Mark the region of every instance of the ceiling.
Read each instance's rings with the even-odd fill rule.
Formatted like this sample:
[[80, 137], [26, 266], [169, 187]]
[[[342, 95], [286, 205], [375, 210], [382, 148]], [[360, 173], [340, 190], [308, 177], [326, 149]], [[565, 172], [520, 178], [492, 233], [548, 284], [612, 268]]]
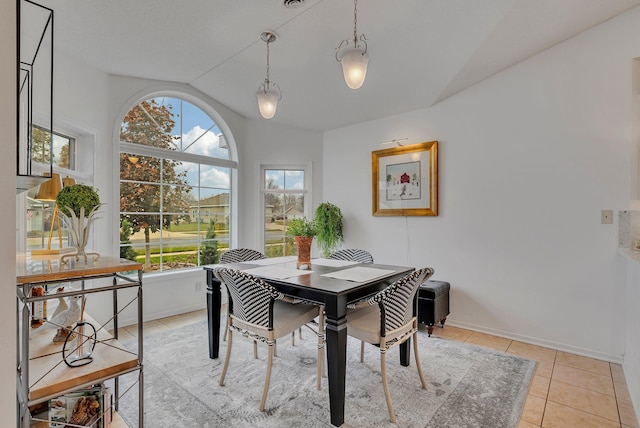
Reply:
[[245, 117], [260, 118], [255, 94], [266, 75], [266, 45], [259, 36], [266, 29], [276, 31], [278, 39], [270, 45], [270, 79], [281, 87], [283, 95], [273, 122], [304, 129], [323, 131], [430, 106], [498, 72], [640, 4], [640, 0], [363, 0], [358, 3], [358, 33], [364, 33], [368, 41], [370, 58], [366, 81], [359, 90], [350, 90], [343, 81], [340, 65], [335, 59], [335, 49], [343, 39], [353, 37], [353, 2], [348, 0], [307, 0], [298, 8], [285, 8], [282, 0], [40, 0], [41, 4], [53, 9], [55, 14], [55, 44], [57, 48], [107, 73], [179, 82], [189, 84]]

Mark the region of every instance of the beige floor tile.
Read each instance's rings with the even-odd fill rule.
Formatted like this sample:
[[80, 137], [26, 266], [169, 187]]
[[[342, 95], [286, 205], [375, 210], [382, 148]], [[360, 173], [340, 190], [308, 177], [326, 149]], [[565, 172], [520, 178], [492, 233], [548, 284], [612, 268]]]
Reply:
[[[151, 334], [172, 329], [168, 325], [161, 322], [162, 321], [154, 320], [153, 321], [143, 322], [143, 334]], [[137, 325], [131, 325], [124, 328], [131, 334], [137, 336]]]
[[556, 363], [576, 368], [605, 376], [611, 376], [611, 371], [609, 363], [604, 361], [559, 351], [558, 350], [556, 357]]
[[206, 321], [206, 311], [204, 314], [200, 311], [193, 312], [189, 312], [189, 313], [172, 316], [158, 320], [174, 328], [178, 328], [198, 322], [202, 322]]
[[618, 410], [615, 397], [555, 380], [552, 379], [547, 400], [564, 405], [614, 421], [619, 422]]
[[625, 382], [626, 384], [626, 380], [622, 366], [620, 364], [610, 363], [610, 367], [613, 380], [616, 381]]
[[541, 426], [539, 425], [533, 424], [523, 420], [521, 420], [518, 425], [517, 428], [537, 428]]
[[512, 340], [483, 333], [475, 332], [465, 341], [468, 343], [477, 345], [497, 350], [502, 352], [506, 352]]
[[620, 424], [607, 419], [563, 405], [548, 401], [545, 410], [542, 426], [544, 428], [620, 428]]
[[513, 340], [506, 353], [511, 353], [526, 357], [538, 361], [548, 361], [553, 362], [555, 361], [556, 353], [557, 351], [551, 349], [529, 344]]
[[628, 401], [631, 401], [631, 397], [629, 393], [628, 388], [626, 383], [615, 380], [614, 381], [614, 386], [616, 397], [616, 398], [620, 400], [620, 399]]
[[543, 417], [546, 401], [545, 399], [531, 395], [528, 395], [523, 410], [520, 420], [535, 424], [535, 426], [540, 426]]
[[635, 428], [640, 428], [634, 409], [632, 401], [622, 400], [618, 399], [618, 408], [619, 410], [621, 423], [625, 426]]
[[[442, 329], [438, 328], [434, 328], [432, 336], [454, 340], [463, 342], [467, 340], [468, 338], [473, 332], [469, 330], [464, 329], [451, 326], [446, 326]], [[424, 331], [426, 331], [426, 327], [424, 327]], [[421, 326], [421, 331], [423, 328]]]
[[[126, 328], [120, 328], [119, 331], [118, 336], [118, 340], [120, 341], [124, 341], [134, 339], [138, 335], [134, 335], [129, 332]], [[109, 334], [113, 335], [113, 330], [109, 330]]]
[[546, 377], [540, 376], [535, 375], [533, 379], [530, 387], [529, 394], [545, 399], [547, 399], [548, 392], [550, 383], [550, 378]]
[[615, 396], [613, 382], [610, 376], [604, 376], [575, 368], [562, 365], [556, 363], [553, 370], [552, 379], [573, 385], [610, 395]]
[[548, 378], [551, 378], [554, 366], [554, 362], [550, 361], [537, 361], [537, 364], [535, 374], [536, 376], [540, 376]]

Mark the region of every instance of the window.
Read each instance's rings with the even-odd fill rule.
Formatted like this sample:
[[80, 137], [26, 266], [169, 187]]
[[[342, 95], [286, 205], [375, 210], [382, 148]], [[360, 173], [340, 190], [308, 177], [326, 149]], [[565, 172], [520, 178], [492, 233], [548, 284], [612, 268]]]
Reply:
[[[59, 133], [55, 131], [51, 134], [43, 128], [35, 125], [32, 128], [32, 136], [33, 140], [32, 151], [32, 159], [36, 162], [44, 164], [49, 164], [50, 160], [51, 151], [53, 155], [52, 163], [54, 167], [69, 169], [75, 169], [74, 155], [75, 151], [75, 138]], [[50, 140], [53, 139], [52, 149], [50, 150]]]
[[263, 231], [264, 253], [269, 257], [275, 257], [296, 254], [296, 247], [292, 237], [285, 236], [288, 221], [296, 218], [309, 217], [310, 203], [309, 191], [310, 187], [310, 165], [285, 167], [267, 166], [261, 166], [261, 189], [263, 196]]
[[140, 102], [127, 113], [121, 125], [120, 141], [120, 256], [144, 263], [145, 273], [192, 267], [216, 262], [218, 251], [229, 246], [232, 189], [231, 174], [236, 165], [230, 158], [229, 149], [218, 126], [208, 114], [190, 102], [174, 97], [155, 97]]
[[[17, 243], [18, 247], [28, 250], [50, 248], [55, 249], [69, 246], [68, 237], [62, 221], [54, 213], [55, 202], [51, 201], [36, 200], [38, 186], [29, 190], [24, 198], [24, 205], [18, 204], [24, 211], [18, 214], [18, 218], [23, 218], [25, 222], [24, 227], [17, 227], [21, 231], [26, 230], [26, 233], [21, 232]], [[54, 172], [59, 173], [62, 177], [67, 176], [76, 177], [75, 171], [76, 147], [76, 138], [57, 131], [51, 133], [35, 124], [32, 128], [33, 144], [33, 161], [40, 165], [35, 165], [34, 169], [45, 171], [49, 169], [49, 161], [53, 164]], [[52, 149], [50, 143], [53, 138]]]

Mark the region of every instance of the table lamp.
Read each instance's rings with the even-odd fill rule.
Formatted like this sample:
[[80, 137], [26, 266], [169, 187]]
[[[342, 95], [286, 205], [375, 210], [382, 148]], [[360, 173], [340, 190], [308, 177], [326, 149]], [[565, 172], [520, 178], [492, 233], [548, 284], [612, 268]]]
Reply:
[[[58, 194], [63, 186], [63, 182], [58, 173], [53, 173], [50, 179], [40, 184], [38, 191], [34, 199], [44, 202], [54, 202], [54, 209], [52, 217], [48, 240], [48, 244], [46, 249], [34, 249], [30, 252], [34, 255], [47, 255], [64, 253], [74, 251], [72, 247], [64, 248], [62, 246], [62, 235], [60, 218], [57, 205], [55, 202]], [[59, 243], [59, 248], [51, 248], [52, 239], [53, 235], [54, 223], [57, 224]], [[67, 176], [64, 180], [64, 187], [75, 184], [75, 180]]]

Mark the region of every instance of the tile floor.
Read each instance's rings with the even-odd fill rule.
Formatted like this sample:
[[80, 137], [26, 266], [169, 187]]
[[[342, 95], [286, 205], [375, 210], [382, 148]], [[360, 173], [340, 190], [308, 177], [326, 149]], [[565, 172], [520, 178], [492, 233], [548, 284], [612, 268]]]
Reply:
[[[446, 325], [444, 328], [435, 328], [432, 337], [469, 343], [536, 360], [538, 364], [518, 427], [523, 428], [543, 427], [580, 428], [640, 428], [632, 405], [621, 365], [545, 348], [491, 335]], [[150, 334], [168, 329], [175, 328], [206, 319], [206, 310], [201, 310], [144, 323], [144, 334]], [[136, 336], [137, 330], [132, 327], [124, 327], [120, 333], [120, 338], [125, 339], [128, 334]]]

